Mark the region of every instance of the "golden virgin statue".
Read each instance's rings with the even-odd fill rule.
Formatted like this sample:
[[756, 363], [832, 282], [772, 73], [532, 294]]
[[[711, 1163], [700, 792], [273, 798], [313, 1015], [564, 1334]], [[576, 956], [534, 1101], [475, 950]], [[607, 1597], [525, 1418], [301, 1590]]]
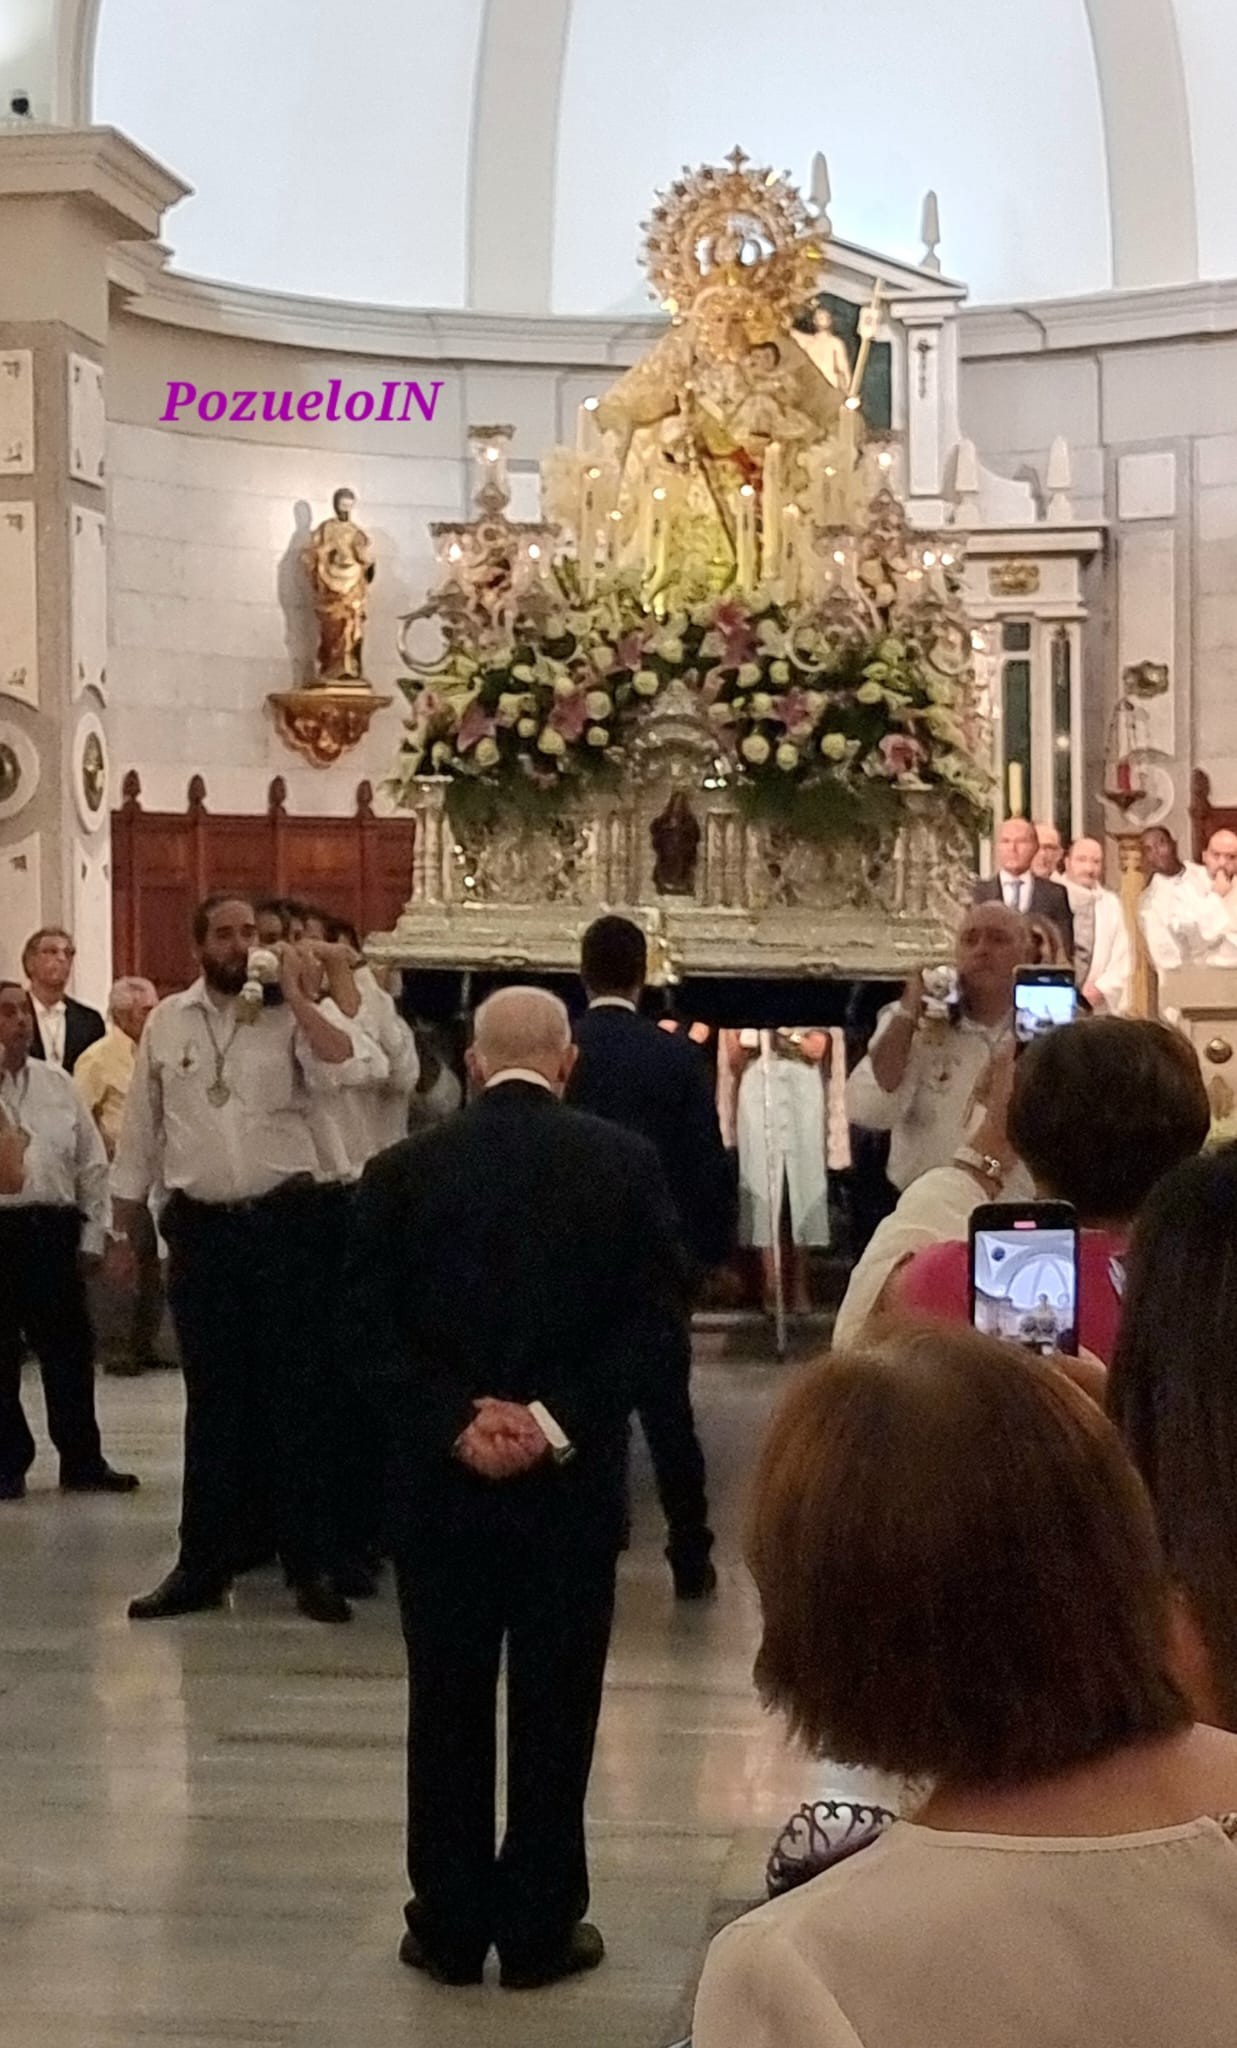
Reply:
[[[763, 510], [773, 519], [809, 485], [807, 452], [834, 437], [847, 394], [792, 337], [793, 318], [817, 288], [824, 259], [819, 229], [795, 188], [766, 169], [748, 169], [745, 153], [736, 148], [723, 167], [686, 171], [660, 199], [646, 230], [645, 263], [658, 296], [672, 318], [671, 330], [608, 392], [595, 413], [597, 430], [610, 438], [621, 467], [619, 553], [625, 562], [655, 561], [655, 581], [718, 588], [744, 576]], [[771, 456], [779, 503], [762, 509]]]
[[368, 605], [368, 588], [374, 576], [374, 547], [367, 534], [351, 517], [357, 500], [349, 488], [341, 488], [333, 494], [333, 517], [319, 524], [303, 556], [311, 586], [319, 637], [316, 681], [322, 684], [362, 681], [362, 652]]

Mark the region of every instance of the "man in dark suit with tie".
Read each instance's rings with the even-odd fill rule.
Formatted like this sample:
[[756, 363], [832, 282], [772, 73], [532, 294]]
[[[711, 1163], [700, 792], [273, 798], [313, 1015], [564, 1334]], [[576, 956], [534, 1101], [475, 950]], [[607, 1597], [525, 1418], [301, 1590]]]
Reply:
[[31, 1057], [44, 1060], [71, 1075], [80, 1054], [106, 1034], [106, 1025], [100, 1013], [66, 994], [73, 969], [75, 946], [72, 936], [61, 927], [43, 927], [31, 935], [22, 951], [22, 965], [27, 981], [35, 1022]]
[[[544, 990], [504, 989], [479, 1010], [470, 1064], [483, 1093], [465, 1112], [383, 1153], [368, 1166], [357, 1195], [348, 1292], [366, 1389], [382, 1413], [392, 1469], [392, 1537], [410, 1670], [408, 1799], [411, 1899], [400, 1960], [447, 1983], [478, 1983], [490, 1946], [497, 1946], [505, 1987], [532, 1989], [597, 1966], [605, 1951], [598, 1931], [583, 1920], [589, 1898], [583, 1812], [608, 1647], [623, 1510], [625, 1443], [636, 1367], [650, 1322], [686, 1309], [686, 1280], [674, 1209], [654, 1149], [640, 1137], [565, 1107], [560, 1099], [574, 1059], [566, 1008]], [[507, 1786], [505, 1841], [494, 1857], [497, 1678], [506, 1642]]]
[[[697, 1277], [729, 1257], [734, 1247], [737, 1201], [735, 1177], [723, 1142], [707, 1065], [695, 1046], [663, 1031], [638, 1012], [648, 966], [645, 934], [629, 919], [606, 915], [589, 927], [582, 944], [581, 973], [591, 1007], [575, 1028], [578, 1057], [566, 1097], [573, 1105], [641, 1133], [658, 1151]], [[690, 1391], [691, 1331], [676, 1317], [667, 1324], [637, 1393], [636, 1406], [647, 1440], [668, 1529], [667, 1553], [679, 1598], [706, 1599], [717, 1588], [707, 1507], [705, 1462], [695, 1428]]]
[[1072, 960], [1074, 949], [1073, 915], [1067, 890], [1059, 883], [1036, 875], [1032, 870], [1039, 843], [1034, 825], [1022, 817], [1006, 819], [1000, 830], [997, 843], [998, 872], [975, 885], [974, 903], [1001, 902], [1026, 916], [1041, 916], [1057, 927], [1068, 957]]

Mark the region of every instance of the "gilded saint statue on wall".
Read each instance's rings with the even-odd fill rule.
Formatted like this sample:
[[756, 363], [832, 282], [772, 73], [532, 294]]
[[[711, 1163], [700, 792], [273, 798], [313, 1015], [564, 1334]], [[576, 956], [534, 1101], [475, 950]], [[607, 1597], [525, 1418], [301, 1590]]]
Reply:
[[334, 493], [332, 517], [318, 524], [303, 558], [310, 581], [319, 637], [316, 683], [362, 683], [362, 653], [368, 606], [368, 588], [374, 577], [374, 546], [366, 532], [354, 521], [355, 494], [345, 486]]

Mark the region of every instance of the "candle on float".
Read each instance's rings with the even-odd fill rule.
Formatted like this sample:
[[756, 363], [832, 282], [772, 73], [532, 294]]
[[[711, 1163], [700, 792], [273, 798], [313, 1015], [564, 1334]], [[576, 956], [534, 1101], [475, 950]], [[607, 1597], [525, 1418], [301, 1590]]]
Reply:
[[595, 451], [599, 440], [596, 417], [600, 402], [596, 397], [589, 397], [578, 407], [576, 453], [582, 456], [592, 455]]
[[596, 482], [600, 471], [591, 466], [583, 475], [577, 530], [577, 552], [582, 590], [586, 597], [592, 597], [594, 589], [597, 554]]
[[757, 568], [757, 548], [756, 495], [753, 485], [745, 483], [739, 488], [736, 519], [736, 582], [741, 592], [748, 593], [755, 587]]
[[641, 533], [641, 556], [645, 578], [651, 580], [655, 590], [665, 578], [668, 562], [669, 512], [669, 493], [666, 485], [658, 484], [652, 488], [642, 510]]
[[779, 574], [783, 603], [791, 604], [797, 599], [799, 592], [802, 533], [802, 517], [799, 505], [792, 501], [782, 508], [780, 521], [781, 533], [780, 567]]
[[783, 477], [782, 452], [780, 444], [771, 442], [764, 455], [761, 501], [761, 579], [769, 585], [779, 573], [781, 558], [781, 528]]
[[1011, 817], [1025, 817], [1023, 769], [1021, 763], [1014, 761], [1008, 765], [1008, 810]]

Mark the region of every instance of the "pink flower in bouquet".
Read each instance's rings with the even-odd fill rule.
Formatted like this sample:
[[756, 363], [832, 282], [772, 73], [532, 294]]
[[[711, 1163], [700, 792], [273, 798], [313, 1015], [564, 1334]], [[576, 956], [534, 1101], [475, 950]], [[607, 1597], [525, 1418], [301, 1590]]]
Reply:
[[879, 742], [879, 751], [885, 771], [891, 778], [913, 773], [924, 761], [924, 749], [921, 743], [912, 736], [900, 733], [888, 733]]
[[741, 606], [733, 601], [726, 601], [718, 606], [714, 616], [714, 626], [725, 638], [724, 660], [727, 665], [739, 665], [752, 659], [756, 653], [757, 641], [749, 615]]
[[561, 735], [568, 743], [577, 743], [582, 737], [589, 721], [586, 694], [583, 690], [577, 690], [573, 695], [560, 697], [556, 700], [548, 722], [550, 728]]
[[719, 664], [707, 670], [700, 688], [700, 697], [703, 704], [707, 707], [717, 702], [727, 682], [727, 673], [724, 667]]
[[625, 669], [635, 669], [641, 666], [644, 649], [644, 637], [638, 630], [631, 630], [624, 634], [616, 644], [616, 665]]
[[457, 753], [463, 754], [475, 747], [482, 739], [494, 737], [497, 728], [495, 719], [478, 700], [469, 706], [461, 722], [456, 738]]
[[791, 735], [803, 735], [811, 731], [814, 723], [812, 708], [806, 690], [795, 688], [774, 699], [773, 712]]

